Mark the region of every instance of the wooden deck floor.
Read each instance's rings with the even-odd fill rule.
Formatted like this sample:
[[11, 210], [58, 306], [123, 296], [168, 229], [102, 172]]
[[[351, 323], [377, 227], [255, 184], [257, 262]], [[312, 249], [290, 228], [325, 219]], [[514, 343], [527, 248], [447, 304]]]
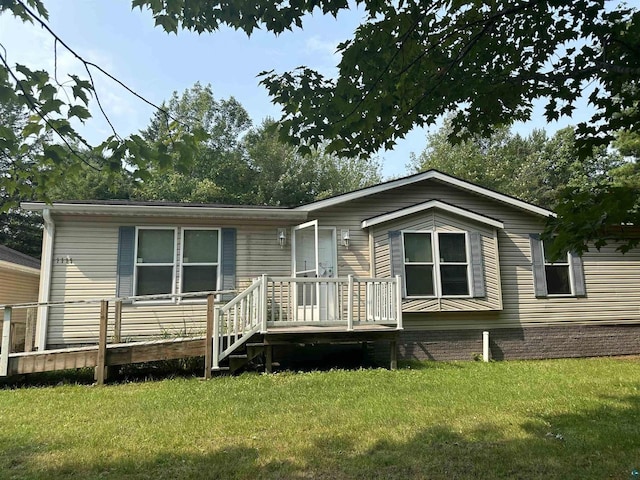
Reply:
[[[112, 366], [153, 361], [165, 360], [204, 355], [205, 342], [204, 336], [198, 337], [163, 339], [141, 342], [134, 342], [114, 344], [108, 344], [106, 348], [105, 366]], [[93, 346], [80, 347], [9, 354], [8, 371], [9, 376], [14, 375], [90, 367], [97, 367], [98, 345]]]
[[[356, 325], [352, 331], [347, 331], [345, 326], [306, 326], [297, 326], [269, 327], [267, 333], [257, 335], [261, 344], [265, 346], [269, 357], [273, 346], [289, 344], [338, 344], [362, 342], [385, 341], [391, 342], [392, 350], [391, 367], [395, 366], [395, 348], [398, 330], [392, 327], [381, 325]], [[108, 367], [129, 364], [202, 356], [205, 354], [205, 335], [196, 337], [163, 339], [147, 341], [110, 344], [106, 346], [104, 365]], [[8, 376], [88, 367], [92, 368], [98, 366], [99, 346], [90, 346], [18, 353], [10, 353], [8, 359]]]

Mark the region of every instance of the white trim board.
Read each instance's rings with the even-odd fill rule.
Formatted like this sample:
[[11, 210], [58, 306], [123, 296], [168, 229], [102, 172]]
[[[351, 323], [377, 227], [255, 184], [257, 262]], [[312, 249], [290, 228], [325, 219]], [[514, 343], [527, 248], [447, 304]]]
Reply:
[[50, 205], [38, 202], [22, 202], [21, 207], [28, 210], [38, 211], [48, 209], [53, 213], [62, 214], [76, 214], [95, 215], [118, 216], [176, 217], [195, 218], [211, 217], [217, 219], [242, 219], [295, 221], [306, 220], [308, 216], [306, 212], [292, 209], [279, 208], [242, 207], [238, 206], [222, 207], [191, 206], [187, 204], [180, 206], [154, 205], [148, 205], [90, 204], [84, 204], [54, 203]]
[[437, 200], [431, 200], [419, 204], [362, 221], [361, 226], [363, 229], [369, 227], [394, 220], [406, 216], [435, 208], [481, 223], [492, 226], [496, 228], [504, 229], [504, 223], [494, 219]]
[[448, 175], [435, 170], [430, 170], [425, 172], [376, 185], [340, 195], [322, 200], [295, 208], [294, 210], [311, 212], [317, 210], [386, 191], [427, 180], [435, 180], [485, 197], [490, 198], [523, 210], [545, 217], [556, 216], [554, 212], [512, 197]]

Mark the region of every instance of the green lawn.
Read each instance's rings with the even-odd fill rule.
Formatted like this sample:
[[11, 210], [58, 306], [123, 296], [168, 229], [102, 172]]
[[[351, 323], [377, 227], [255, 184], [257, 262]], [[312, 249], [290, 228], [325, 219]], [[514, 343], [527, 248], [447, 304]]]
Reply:
[[394, 371], [374, 370], [286, 373], [216, 378], [210, 381], [179, 379], [140, 383], [114, 384], [101, 388], [84, 385], [0, 389], [0, 478], [21, 479], [93, 478], [158, 479], [292, 478], [433, 479], [630, 479], [633, 468], [640, 468], [640, 360], [583, 359], [533, 362], [463, 363], [426, 363]]

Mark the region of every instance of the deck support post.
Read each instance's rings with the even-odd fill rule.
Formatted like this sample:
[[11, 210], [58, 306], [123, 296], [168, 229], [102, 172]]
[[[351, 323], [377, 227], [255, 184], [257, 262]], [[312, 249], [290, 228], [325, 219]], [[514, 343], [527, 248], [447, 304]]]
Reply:
[[403, 330], [402, 307], [402, 281], [400, 275], [396, 275], [395, 280], [396, 278], [396, 316], [397, 330]]
[[11, 326], [12, 308], [5, 305], [4, 310], [2, 337], [0, 345], [0, 377], [8, 375], [8, 364], [10, 348], [10, 338]]
[[26, 316], [25, 337], [24, 352], [32, 352], [34, 347], [35, 337], [35, 332], [37, 316], [37, 308], [28, 308]]
[[95, 378], [98, 385], [103, 385], [107, 375], [105, 363], [106, 363], [107, 330], [108, 322], [108, 301], [102, 300], [100, 303], [100, 315], [99, 338], [97, 357], [96, 363]]
[[265, 348], [265, 367], [266, 373], [271, 374], [273, 370], [273, 346], [271, 345], [266, 345]]
[[348, 307], [347, 316], [347, 331], [353, 331], [353, 296], [354, 282], [353, 275], [349, 274], [348, 277], [348, 296], [347, 303]]
[[205, 366], [204, 379], [211, 379], [212, 365], [212, 356], [213, 352], [212, 348], [213, 346], [212, 341], [213, 337], [214, 301], [214, 295], [210, 293], [207, 297], [206, 331], [205, 338]]
[[121, 343], [122, 315], [122, 300], [115, 300], [114, 323], [114, 337], [113, 339], [114, 343]]
[[390, 341], [390, 370], [396, 370], [397, 368], [397, 341], [398, 340], [394, 339]]

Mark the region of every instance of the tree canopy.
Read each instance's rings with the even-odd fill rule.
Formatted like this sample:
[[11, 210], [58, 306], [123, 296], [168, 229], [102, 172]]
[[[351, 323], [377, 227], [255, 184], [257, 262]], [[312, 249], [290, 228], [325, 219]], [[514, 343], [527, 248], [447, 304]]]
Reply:
[[364, 18], [352, 37], [337, 47], [341, 58], [338, 78], [328, 78], [304, 65], [289, 73], [264, 72], [262, 82], [284, 111], [282, 132], [304, 144], [317, 145], [329, 139], [328, 149], [347, 155], [369, 155], [382, 147], [389, 148], [415, 125], [433, 124], [440, 115], [453, 111], [452, 134], [489, 135], [494, 127], [530, 118], [534, 100], [545, 100], [547, 120], [570, 116], [588, 84], [594, 86], [588, 97], [594, 113], [590, 121], [577, 125], [579, 145], [586, 154], [591, 146], [608, 144], [619, 129], [637, 130], [640, 118], [638, 107], [640, 96], [640, 13], [634, 8], [604, 0], [514, 0], [506, 3], [471, 0], [450, 0], [384, 2], [377, 0], [320, 0], [312, 1], [264, 0], [241, 2], [194, 0], [189, 2], [177, 1], [133, 0], [133, 6], [152, 10], [156, 23], [170, 33], [182, 28], [200, 32], [213, 31], [224, 25], [250, 33], [262, 27], [276, 34], [305, 24], [306, 15], [317, 11], [337, 16], [340, 11], [358, 6], [364, 10]]
[[553, 210], [560, 201], [562, 192], [567, 188], [586, 189], [627, 164], [619, 153], [601, 147], [591, 156], [580, 160], [577, 153], [575, 131], [571, 126], [560, 130], [550, 137], [544, 130], [535, 130], [527, 136], [513, 133], [509, 127], [502, 127], [486, 138], [476, 134], [456, 144], [449, 142], [452, 126], [448, 119], [440, 129], [427, 135], [427, 148], [419, 155], [413, 155], [408, 167], [416, 172], [434, 168], [447, 173]]

